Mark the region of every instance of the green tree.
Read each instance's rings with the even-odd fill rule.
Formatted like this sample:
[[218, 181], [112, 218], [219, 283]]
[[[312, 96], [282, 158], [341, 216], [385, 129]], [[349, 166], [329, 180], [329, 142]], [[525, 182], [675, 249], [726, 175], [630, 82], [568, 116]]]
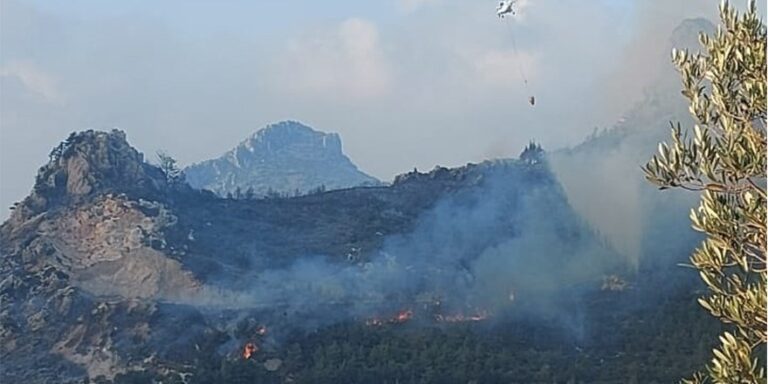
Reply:
[[692, 139], [683, 133], [679, 123], [672, 130], [672, 144], [660, 143], [658, 152], [644, 168], [648, 180], [663, 189], [672, 187], [701, 191], [700, 206], [691, 212], [692, 227], [708, 236], [689, 259], [710, 291], [698, 301], [714, 316], [726, 324], [727, 330], [720, 338], [720, 344], [713, 352], [714, 356], [705, 373], [698, 373], [685, 383], [750, 383], [765, 382], [765, 371], [758, 356], [765, 351], [766, 337], [766, 29], [757, 12], [755, 1], [751, 0], [745, 13], [739, 13], [726, 1], [720, 7], [721, 24], [714, 36], [699, 35], [704, 53], [692, 54], [686, 51], [673, 51], [673, 60], [682, 77], [683, 95], [690, 101], [690, 110], [696, 122]]
[[167, 153], [163, 151], [158, 151], [157, 156], [159, 167], [163, 172], [166, 178], [166, 182], [170, 185], [176, 185], [184, 182], [185, 177], [183, 171], [179, 168], [176, 160], [171, 156]]

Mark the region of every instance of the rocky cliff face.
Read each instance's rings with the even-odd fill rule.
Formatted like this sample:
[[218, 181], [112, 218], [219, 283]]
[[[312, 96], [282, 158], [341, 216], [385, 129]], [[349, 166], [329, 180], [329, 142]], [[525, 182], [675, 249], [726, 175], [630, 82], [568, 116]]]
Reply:
[[[275, 348], [281, 337], [296, 328], [315, 328], [341, 321], [352, 321], [426, 297], [442, 297], [441, 309], [457, 309], [481, 305], [501, 310], [509, 304], [510, 280], [518, 297], [551, 299], [554, 286], [533, 281], [579, 282], [592, 279], [596, 271], [583, 272], [581, 266], [609, 254], [570, 210], [545, 161], [505, 161], [402, 175], [390, 187], [356, 188], [291, 198], [244, 200], [227, 199], [181, 186], [169, 186], [160, 170], [144, 162], [140, 153], [128, 145], [122, 132], [87, 132], [73, 135], [52, 153], [51, 161], [41, 169], [32, 193], [0, 228], [0, 377], [5, 382], [64, 382], [147, 370], [171, 377], [185, 377], [200, 362], [238, 353], [246, 341], [258, 340], [264, 348]], [[269, 323], [271, 333], [265, 337], [257, 325]], [[278, 139], [263, 145], [279, 152]], [[332, 139], [326, 146], [338, 146]]]
[[79, 377], [113, 376], [139, 363], [115, 345], [131, 339], [138, 341], [148, 337], [149, 323], [156, 301], [191, 294], [199, 288], [199, 283], [178, 261], [168, 257], [161, 231], [176, 220], [162, 203], [145, 199], [161, 199], [170, 191], [160, 170], [143, 162], [143, 156], [126, 142], [124, 133], [88, 131], [73, 135], [52, 151], [50, 162], [41, 168], [31, 195], [16, 206], [11, 218], [0, 227], [0, 356], [3, 362], [0, 374], [4, 381], [62, 382]]
[[163, 193], [166, 188], [165, 178], [160, 170], [145, 163], [143, 155], [129, 145], [123, 132], [115, 130], [111, 132], [100, 132], [91, 130], [77, 134], [74, 133], [51, 151], [48, 163], [39, 170], [33, 190], [29, 197], [14, 207], [14, 212], [11, 217], [11, 222], [23, 221], [36, 214], [72, 203], [84, 201], [93, 196], [114, 191], [131, 194], [135, 196], [157, 196]]
[[222, 196], [229, 194], [245, 193], [250, 189], [256, 196], [263, 196], [270, 192], [293, 195], [319, 188], [330, 190], [363, 185], [375, 185], [379, 182], [374, 178], [363, 173], [343, 154], [339, 134], [318, 132], [298, 122], [286, 121], [271, 125], [260, 130], [221, 157], [193, 165], [184, 170], [189, 184], [196, 188], [210, 190]]

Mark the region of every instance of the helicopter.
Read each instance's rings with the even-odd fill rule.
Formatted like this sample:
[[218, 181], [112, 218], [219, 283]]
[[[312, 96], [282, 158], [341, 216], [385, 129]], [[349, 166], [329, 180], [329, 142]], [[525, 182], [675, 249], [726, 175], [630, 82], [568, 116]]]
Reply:
[[498, 17], [503, 18], [508, 14], [515, 15], [515, 11], [513, 7], [513, 6], [516, 2], [516, 0], [505, 0], [500, 2], [496, 10]]
[[[500, 1], [496, 11], [496, 13], [499, 18], [504, 19], [506, 15], [516, 15], [516, 11], [514, 6], [517, 0], [506, 0]], [[527, 89], [528, 81], [521, 65], [520, 69], [521, 75], [523, 77], [523, 81]], [[536, 101], [535, 96], [531, 95], [528, 99], [528, 103], [532, 106], [536, 106]], [[516, 52], [516, 43], [514, 43], [514, 35], [513, 37], [513, 48]]]

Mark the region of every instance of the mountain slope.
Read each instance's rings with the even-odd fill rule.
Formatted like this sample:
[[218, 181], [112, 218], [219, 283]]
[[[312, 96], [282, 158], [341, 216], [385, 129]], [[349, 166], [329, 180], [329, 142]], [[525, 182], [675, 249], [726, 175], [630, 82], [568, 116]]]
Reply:
[[[420, 314], [427, 323], [435, 311], [450, 313], [484, 308], [502, 318], [512, 303], [509, 292], [514, 290], [514, 305], [534, 314], [540, 306], [559, 309], [563, 287], [598, 282], [603, 274], [618, 267], [608, 262], [610, 255], [571, 211], [545, 162], [530, 153], [525, 160], [492, 162], [455, 169], [438, 168], [427, 174], [414, 172], [398, 177], [392, 186], [347, 189], [287, 199], [235, 200], [166, 183], [162, 173], [126, 143], [124, 133], [88, 131], [71, 136], [42, 168], [32, 194], [17, 206], [11, 218], [0, 227], [0, 376], [5, 381], [45, 382], [103, 376], [108, 378], [138, 370], [175, 374], [188, 371], [202, 360], [219, 359], [236, 352], [247, 340], [259, 340], [263, 347], [279, 350], [279, 341], [299, 330], [309, 330], [340, 322], [348, 322], [438, 300]], [[270, 324], [268, 339], [257, 333], [257, 324]], [[584, 269], [584, 264], [602, 267]]]
[[363, 185], [375, 185], [379, 182], [374, 178], [363, 173], [343, 154], [339, 134], [318, 132], [300, 123], [292, 121], [284, 121], [259, 130], [236, 147], [219, 158], [192, 165], [185, 169], [185, 174], [190, 185], [196, 188], [210, 190], [220, 195], [236, 194], [238, 190], [243, 194], [250, 189], [255, 195], [262, 196], [270, 192], [285, 194], [305, 193], [318, 188], [337, 189]]

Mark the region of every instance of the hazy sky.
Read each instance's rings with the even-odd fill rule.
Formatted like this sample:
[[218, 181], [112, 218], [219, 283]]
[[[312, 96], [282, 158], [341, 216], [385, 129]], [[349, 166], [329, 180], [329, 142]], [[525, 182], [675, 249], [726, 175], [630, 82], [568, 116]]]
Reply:
[[[494, 14], [495, 0], [261, 1], [153, 1], [107, 2], [98, 0], [36, 1], [1, 0], [0, 5], [0, 205], [5, 218], [5, 207], [29, 193], [37, 168], [46, 161], [49, 150], [74, 130], [119, 128], [126, 131], [130, 142], [149, 157], [159, 149], [165, 149], [185, 164], [218, 156], [264, 125], [284, 119], [299, 120], [319, 130], [341, 133], [345, 151], [363, 171], [385, 180], [416, 167], [425, 171], [437, 165], [455, 166], [494, 157], [515, 156], [531, 138], [551, 149], [576, 143], [596, 127], [609, 126], [638, 95], [663, 53], [656, 50], [684, 17], [715, 16], [718, 0], [520, 0], [520, 17], [500, 21]], [[526, 101], [531, 94], [538, 99], [534, 109]], [[655, 56], [647, 61], [640, 52]]]

